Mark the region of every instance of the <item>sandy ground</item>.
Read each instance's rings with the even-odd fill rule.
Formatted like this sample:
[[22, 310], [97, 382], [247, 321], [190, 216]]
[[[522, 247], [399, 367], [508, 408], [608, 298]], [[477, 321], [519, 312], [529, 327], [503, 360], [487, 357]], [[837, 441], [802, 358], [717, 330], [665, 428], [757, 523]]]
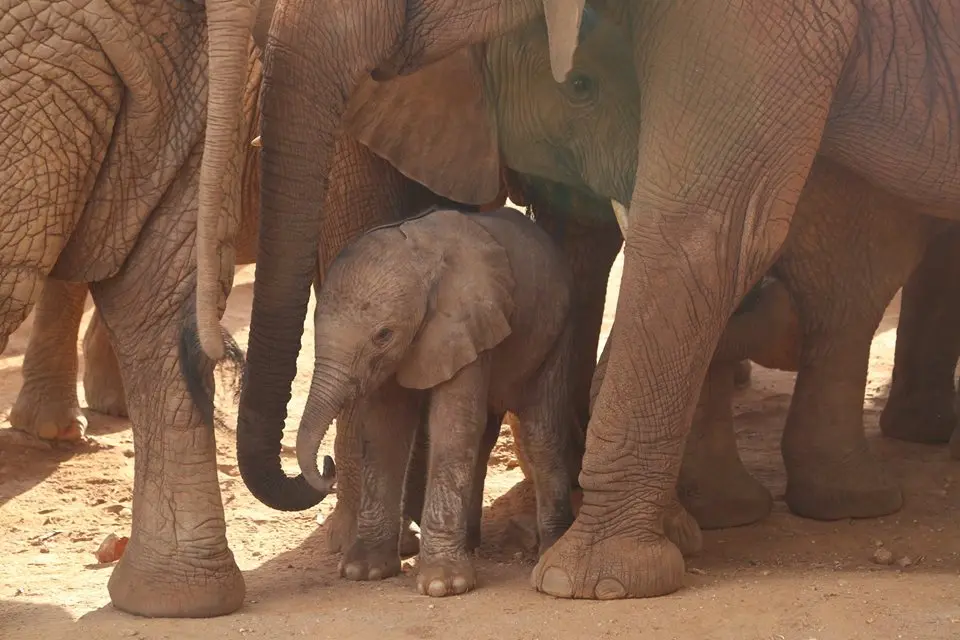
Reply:
[[[258, 503], [246, 490], [236, 472], [234, 445], [229, 431], [219, 433], [220, 485], [224, 497], [230, 543], [248, 583], [246, 605], [234, 615], [208, 620], [144, 620], [124, 614], [111, 607], [105, 586], [112, 567], [96, 565], [93, 552], [107, 533], [128, 534], [134, 457], [128, 423], [90, 414], [93, 444], [71, 451], [0, 445], [0, 639], [116, 638], [125, 637], [184, 639], [313, 637], [373, 639], [408, 638], [586, 639], [611, 638], [771, 640], [940, 639], [960, 637], [960, 536], [956, 536], [960, 488], [952, 486], [957, 469], [944, 449], [882, 440], [875, 426], [885, 398], [893, 356], [897, 308], [894, 303], [875, 339], [865, 409], [872, 444], [903, 482], [907, 504], [899, 514], [876, 520], [821, 523], [790, 515], [782, 500], [784, 477], [778, 442], [792, 387], [793, 375], [755, 368], [753, 387], [737, 397], [738, 431], [745, 464], [778, 496], [773, 515], [759, 525], [706, 533], [704, 552], [689, 561], [683, 590], [661, 599], [605, 602], [561, 601], [535, 593], [527, 583], [534, 560], [511, 542], [509, 518], [532, 499], [503, 439], [491, 465], [486, 491], [485, 540], [478, 559], [479, 590], [463, 596], [438, 601], [417, 595], [411, 573], [375, 584], [348, 583], [336, 577], [336, 557], [326, 554], [316, 509], [294, 515], [272, 511]], [[20, 367], [30, 324], [16, 333], [0, 362], [0, 407], [10, 408], [20, 385]], [[253, 268], [240, 270], [225, 322], [242, 345], [246, 343]], [[288, 425], [296, 425], [307, 393], [312, 345], [304, 349]], [[881, 543], [902, 564], [876, 565], [870, 559]], [[330, 498], [318, 511], [328, 515], [333, 504]]]

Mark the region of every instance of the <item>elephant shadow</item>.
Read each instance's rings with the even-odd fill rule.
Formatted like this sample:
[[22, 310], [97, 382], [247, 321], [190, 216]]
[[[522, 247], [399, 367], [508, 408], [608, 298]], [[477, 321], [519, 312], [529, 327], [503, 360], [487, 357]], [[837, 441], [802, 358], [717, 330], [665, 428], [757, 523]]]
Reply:
[[76, 632], [76, 623], [67, 610], [59, 606], [43, 603], [30, 602], [27, 598], [40, 594], [24, 593], [17, 589], [15, 596], [0, 598], [0, 637], [9, 638], [65, 638]]
[[[357, 590], [364, 590], [374, 584], [379, 588], [393, 588], [417, 598], [414, 558], [405, 560], [403, 574], [377, 583], [351, 582], [339, 577], [338, 565], [341, 554], [329, 552], [326, 545], [326, 523], [318, 526], [296, 547], [270, 558], [255, 569], [244, 571], [248, 589], [248, 600], [260, 602], [278, 600], [306, 592], [325, 601], [343, 599], [348, 603]], [[536, 539], [531, 548], [526, 514], [535, 509], [535, 496], [532, 483], [524, 479], [484, 508], [480, 548], [476, 551], [474, 560], [478, 575], [478, 588], [482, 589], [509, 582], [524, 585], [536, 561]]]

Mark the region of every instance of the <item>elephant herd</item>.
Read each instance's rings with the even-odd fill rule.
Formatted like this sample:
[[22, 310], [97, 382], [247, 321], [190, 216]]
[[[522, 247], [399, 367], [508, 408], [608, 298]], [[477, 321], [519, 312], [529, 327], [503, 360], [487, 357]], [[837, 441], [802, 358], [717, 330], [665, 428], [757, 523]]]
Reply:
[[[507, 411], [536, 494], [541, 556], [530, 581], [537, 590], [557, 597], [602, 599], [659, 596], [680, 588], [685, 556], [701, 546], [700, 529], [751, 524], [770, 513], [772, 496], [741, 464], [733, 430], [732, 395], [745, 361], [798, 372], [782, 441], [789, 507], [796, 515], [825, 520], [886, 515], [899, 509], [905, 498], [865, 440], [862, 411], [871, 340], [889, 301], [903, 288], [893, 384], [880, 426], [887, 437], [949, 445], [960, 459], [954, 372], [960, 355], [960, 4], [955, 0], [746, 1], [686, 0], [338, 1], [124, 0], [108, 4], [53, 0], [0, 0], [0, 203], [5, 219], [0, 264], [0, 345], [38, 307], [11, 423], [44, 439], [79, 439], [85, 427], [76, 396], [76, 339], [86, 294], [92, 294], [97, 313], [84, 340], [86, 393], [93, 409], [130, 415], [136, 449], [132, 535], [108, 585], [115, 606], [146, 616], [202, 617], [228, 613], [243, 605], [244, 581], [228, 546], [217, 480], [211, 394], [217, 361], [244, 358], [220, 325], [236, 264], [257, 263], [237, 429], [237, 455], [243, 481], [258, 499], [277, 510], [302, 510], [318, 504], [336, 481], [337, 507], [328, 521], [328, 544], [343, 553], [340, 570], [346, 579], [378, 579], [399, 571], [399, 553], [420, 549], [419, 591], [437, 597], [474, 588], [468, 550], [477, 545], [485, 463]], [[289, 478], [280, 467], [280, 443], [311, 286], [317, 290], [315, 374], [296, 442], [302, 475]], [[624, 269], [613, 331], [596, 361], [607, 276], [622, 246]], [[337, 418], [333, 462], [316, 460], [320, 438]], [[501, 207], [506, 197], [528, 207], [530, 218]], [[573, 484], [584, 493], [575, 518], [568, 499]], [[405, 526], [413, 519], [422, 527], [419, 543]]]

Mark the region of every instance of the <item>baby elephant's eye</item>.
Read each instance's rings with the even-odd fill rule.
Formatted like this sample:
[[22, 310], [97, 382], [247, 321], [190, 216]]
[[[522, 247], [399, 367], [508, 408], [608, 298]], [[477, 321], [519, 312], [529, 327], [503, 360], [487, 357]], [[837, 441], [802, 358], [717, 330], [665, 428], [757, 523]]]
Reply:
[[392, 339], [393, 335], [393, 331], [389, 328], [384, 327], [377, 332], [373, 339], [375, 344], [379, 346], [384, 346]]

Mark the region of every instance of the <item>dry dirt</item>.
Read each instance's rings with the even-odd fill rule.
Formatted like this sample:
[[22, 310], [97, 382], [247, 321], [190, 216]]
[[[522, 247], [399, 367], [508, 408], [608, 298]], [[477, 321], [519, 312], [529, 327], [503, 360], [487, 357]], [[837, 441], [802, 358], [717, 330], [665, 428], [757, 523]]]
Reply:
[[[897, 443], [880, 438], [876, 425], [885, 398], [893, 356], [897, 307], [892, 305], [874, 343], [865, 412], [872, 445], [903, 483], [907, 506], [899, 513], [883, 519], [822, 523], [791, 516], [783, 502], [784, 477], [778, 443], [792, 387], [793, 375], [755, 368], [753, 387], [737, 397], [737, 425], [744, 462], [778, 496], [773, 515], [759, 525], [705, 533], [704, 552], [689, 561], [683, 589], [671, 596], [650, 600], [600, 602], [556, 600], [536, 593], [527, 584], [533, 561], [512, 542], [510, 518], [533, 498], [519, 471], [501, 443], [490, 469], [477, 592], [439, 601], [417, 595], [411, 573], [373, 584], [348, 583], [336, 577], [336, 558], [325, 553], [316, 510], [295, 514], [274, 512], [256, 502], [238, 479], [230, 431], [219, 432], [220, 487], [224, 497], [230, 543], [249, 587], [245, 607], [233, 615], [211, 620], [146, 620], [123, 614], [110, 606], [106, 585], [112, 567], [96, 565], [93, 553], [107, 533], [128, 534], [134, 459], [128, 423], [90, 413], [92, 444], [73, 450], [36, 449], [13, 444], [8, 430], [0, 432], [0, 639], [122, 638], [179, 639], [312, 637], [374, 639], [409, 638], [585, 639], [608, 638], [771, 640], [940, 639], [960, 637], [960, 535], [960, 487], [953, 486], [957, 469], [944, 448]], [[30, 323], [15, 334], [0, 361], [0, 407], [11, 407], [20, 384], [20, 368]], [[225, 322], [242, 345], [246, 343], [253, 268], [240, 269]], [[312, 345], [304, 347], [289, 425], [296, 424], [306, 396]], [[880, 544], [906, 565], [876, 565], [870, 560]], [[329, 514], [332, 498], [318, 512]]]

